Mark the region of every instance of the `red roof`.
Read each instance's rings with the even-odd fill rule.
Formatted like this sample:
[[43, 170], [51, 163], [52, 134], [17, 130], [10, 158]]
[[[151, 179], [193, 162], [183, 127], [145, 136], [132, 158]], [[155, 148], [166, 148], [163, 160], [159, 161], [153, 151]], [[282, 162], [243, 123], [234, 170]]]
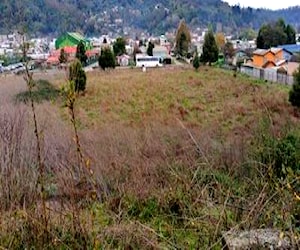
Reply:
[[[55, 50], [51, 51], [50, 55], [47, 60], [48, 63], [59, 63], [59, 58], [61, 53], [61, 49], [57, 49], [59, 50]], [[70, 57], [72, 55], [74, 57], [76, 53], [77, 47], [74, 47], [68, 46], [63, 48], [66, 54]], [[89, 57], [97, 55], [99, 55], [99, 50], [95, 49], [87, 51], [86, 50], [86, 55]]]
[[[63, 48], [65, 53], [68, 54], [76, 54], [77, 47], [72, 47], [68, 46]], [[59, 49], [51, 51], [51, 56], [59, 56], [61, 52], [61, 49]]]
[[49, 58], [48, 56], [47, 63], [56, 64], [54, 63], [59, 63], [59, 58], [54, 56], [50, 56]]
[[94, 55], [99, 55], [99, 50], [97, 49], [92, 49], [94, 50], [90, 50], [86, 51], [86, 53], [87, 57], [96, 56]]

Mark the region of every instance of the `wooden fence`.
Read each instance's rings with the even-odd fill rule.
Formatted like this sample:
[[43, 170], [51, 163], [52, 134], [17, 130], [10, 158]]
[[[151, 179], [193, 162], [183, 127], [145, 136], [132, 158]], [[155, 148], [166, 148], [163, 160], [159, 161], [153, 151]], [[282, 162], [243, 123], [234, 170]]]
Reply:
[[286, 74], [278, 73], [276, 70], [272, 69], [266, 69], [254, 68], [245, 66], [241, 66], [240, 71], [240, 72], [250, 76], [256, 78], [269, 81], [271, 82], [275, 82], [287, 85], [293, 85], [294, 80], [293, 76], [288, 75]]

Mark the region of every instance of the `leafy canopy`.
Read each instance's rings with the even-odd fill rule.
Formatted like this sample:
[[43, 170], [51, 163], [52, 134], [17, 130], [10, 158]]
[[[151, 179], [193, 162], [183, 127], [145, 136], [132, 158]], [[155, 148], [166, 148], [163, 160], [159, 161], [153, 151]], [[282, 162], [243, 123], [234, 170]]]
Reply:
[[199, 57], [197, 52], [196, 51], [193, 61], [193, 66], [196, 71], [198, 70], [200, 66], [200, 62]]
[[151, 40], [148, 44], [147, 51], [147, 55], [152, 56], [153, 56], [154, 43], [151, 42]]
[[77, 46], [76, 53], [76, 57], [81, 63], [81, 64], [85, 66], [87, 62], [87, 59], [85, 46], [83, 42], [81, 40]]
[[191, 35], [189, 30], [184, 20], [182, 20], [179, 24], [179, 25], [177, 29], [175, 41], [176, 43], [175, 50], [176, 54], [180, 55], [181, 56], [186, 57], [188, 53], [191, 42]]
[[60, 52], [59, 61], [61, 64], [64, 63], [66, 63], [68, 59], [67, 56], [67, 54], [66, 54], [64, 49], [62, 48]]
[[209, 31], [205, 34], [203, 48], [203, 52], [200, 59], [202, 63], [209, 63], [210, 66], [212, 62], [216, 62], [218, 58], [218, 54], [219, 52], [217, 44], [213, 33], [211, 29], [209, 29]]
[[107, 68], [115, 68], [115, 57], [113, 53], [109, 47], [104, 47], [106, 48], [101, 49], [101, 54], [98, 60], [99, 65], [104, 71]]
[[69, 70], [69, 81], [74, 82], [76, 92], [84, 91], [86, 87], [86, 75], [84, 70], [83, 70], [81, 62], [77, 59], [70, 65]]
[[271, 47], [275, 47], [279, 45], [288, 44], [295, 44], [296, 42], [296, 33], [294, 28], [290, 25], [286, 25], [283, 19], [278, 19], [278, 21], [274, 23], [270, 23], [262, 25], [259, 31], [257, 38], [257, 48], [263, 49], [267, 49]]
[[126, 42], [124, 38], [120, 37], [118, 37], [114, 43], [113, 46], [113, 51], [115, 56], [119, 56], [126, 53], [126, 47], [125, 49], [126, 43]]
[[294, 76], [294, 83], [291, 90], [290, 89], [289, 96], [289, 100], [292, 105], [296, 107], [300, 108], [300, 65], [298, 69], [295, 73]]

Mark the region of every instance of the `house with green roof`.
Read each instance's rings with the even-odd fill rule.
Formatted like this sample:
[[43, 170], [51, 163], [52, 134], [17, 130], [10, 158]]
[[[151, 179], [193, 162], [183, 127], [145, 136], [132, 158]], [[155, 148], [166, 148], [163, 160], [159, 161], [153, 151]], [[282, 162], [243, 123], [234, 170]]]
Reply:
[[77, 46], [80, 42], [83, 42], [87, 51], [92, 49], [92, 45], [90, 41], [82, 36], [81, 34], [74, 32], [68, 32], [56, 39], [55, 45], [56, 49], [60, 49], [66, 47], [73, 47]]

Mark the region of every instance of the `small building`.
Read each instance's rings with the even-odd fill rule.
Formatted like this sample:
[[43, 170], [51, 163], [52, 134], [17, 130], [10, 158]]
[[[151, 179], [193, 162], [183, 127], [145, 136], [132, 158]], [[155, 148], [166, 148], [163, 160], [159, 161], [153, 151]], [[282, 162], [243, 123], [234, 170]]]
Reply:
[[258, 49], [253, 52], [253, 56], [252, 58], [254, 67], [265, 68], [272, 67], [275, 65], [282, 64], [282, 61], [285, 61], [282, 48], [272, 48], [267, 50], [265, 49]]
[[82, 36], [81, 34], [74, 32], [69, 32], [64, 34], [55, 40], [55, 48], [58, 49], [64, 48], [67, 47], [77, 47], [77, 45], [81, 42], [83, 42], [86, 50], [90, 50], [92, 49], [92, 45], [90, 41]]
[[245, 63], [245, 61], [250, 59], [246, 51], [238, 49], [234, 53], [234, 55], [232, 59], [232, 65], [237, 66], [242, 63]]
[[128, 66], [129, 64], [130, 56], [129, 56], [125, 54], [122, 55], [118, 56], [117, 57], [117, 62], [119, 66]]
[[163, 61], [167, 59], [171, 58], [170, 53], [170, 48], [166, 47], [167, 46], [155, 45], [155, 47], [153, 49], [153, 56], [158, 57]]
[[[46, 62], [49, 64], [54, 65], [60, 64], [59, 63], [59, 59], [61, 52], [62, 49], [58, 49], [50, 52], [50, 54]], [[63, 48], [67, 58], [67, 61], [70, 62], [74, 60], [75, 60], [76, 55], [77, 47], [74, 47], [68, 46]], [[86, 54], [88, 61], [94, 61], [98, 58], [99, 54], [100, 54], [99, 49], [91, 49], [93, 50], [88, 50], [87, 49]]]
[[299, 69], [300, 63], [294, 62], [288, 62], [287, 67], [287, 75], [289, 75], [293, 76], [294, 73]]
[[290, 61], [293, 56], [293, 53], [283, 48], [283, 56], [286, 61]]

